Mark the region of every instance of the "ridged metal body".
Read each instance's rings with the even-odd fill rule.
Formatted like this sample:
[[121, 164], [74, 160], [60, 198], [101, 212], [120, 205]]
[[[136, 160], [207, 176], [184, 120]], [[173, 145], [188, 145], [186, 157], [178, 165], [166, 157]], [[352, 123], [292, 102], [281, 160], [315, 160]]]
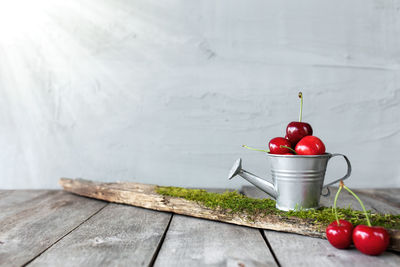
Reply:
[[[230, 178], [239, 175], [273, 197], [277, 201], [276, 206], [278, 209], [287, 211], [301, 208], [304, 209], [318, 208], [320, 196], [324, 188], [337, 182], [348, 178], [351, 173], [351, 166], [350, 162], [346, 156], [341, 154], [336, 154], [324, 153], [326, 154], [313, 156], [291, 155], [285, 155], [267, 154], [271, 165], [272, 183], [258, 177], [246, 171], [241, 168], [241, 158], [236, 162], [230, 173]], [[328, 161], [335, 156], [342, 156], [346, 161], [348, 167], [346, 175], [341, 178], [324, 185], [324, 179]]]

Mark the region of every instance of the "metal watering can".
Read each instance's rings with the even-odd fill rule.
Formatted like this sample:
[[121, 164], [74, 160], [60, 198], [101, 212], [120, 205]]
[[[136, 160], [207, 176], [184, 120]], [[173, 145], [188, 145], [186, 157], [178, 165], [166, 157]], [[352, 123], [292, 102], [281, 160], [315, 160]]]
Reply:
[[[260, 178], [252, 173], [248, 172], [241, 167], [241, 159], [239, 158], [234, 164], [229, 174], [229, 179], [232, 179], [234, 176], [239, 175], [269, 195], [276, 200], [276, 208], [286, 211], [300, 209], [307, 209], [318, 208], [320, 196], [324, 187], [329, 191], [322, 196], [327, 196], [330, 194], [328, 186], [348, 178], [351, 173], [351, 166], [350, 162], [346, 156], [342, 154], [334, 154], [326, 153], [322, 155], [280, 155], [267, 153], [271, 165], [272, 183]], [[324, 178], [327, 166], [329, 160], [336, 156], [342, 156], [345, 160], [347, 164], [347, 171], [346, 175], [339, 179], [324, 185]]]

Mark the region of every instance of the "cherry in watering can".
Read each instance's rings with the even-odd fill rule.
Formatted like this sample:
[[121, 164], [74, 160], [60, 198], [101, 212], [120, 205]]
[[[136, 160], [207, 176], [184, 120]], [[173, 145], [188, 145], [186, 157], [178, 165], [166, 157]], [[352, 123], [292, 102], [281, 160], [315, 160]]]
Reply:
[[[229, 180], [238, 175], [245, 179], [269, 195], [276, 200], [276, 208], [286, 211], [300, 209], [307, 209], [318, 208], [320, 197], [324, 188], [328, 189], [327, 195], [329, 195], [329, 190], [327, 187], [342, 180], [347, 179], [351, 173], [351, 165], [349, 160], [344, 154], [334, 154], [327, 153], [320, 155], [289, 155], [267, 154], [271, 165], [272, 183], [265, 180], [241, 168], [241, 159], [238, 159], [233, 166], [229, 174]], [[328, 162], [332, 157], [340, 156], [344, 158], [347, 164], [347, 172], [345, 176], [324, 185], [324, 179]]]

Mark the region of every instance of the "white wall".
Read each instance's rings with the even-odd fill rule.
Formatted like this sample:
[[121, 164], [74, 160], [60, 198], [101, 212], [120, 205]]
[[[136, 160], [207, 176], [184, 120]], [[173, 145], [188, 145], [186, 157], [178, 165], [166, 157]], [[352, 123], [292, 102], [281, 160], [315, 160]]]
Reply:
[[[297, 1], [170, 0], [166, 1], [100, 0], [83, 1], [9, 0], [0, 3], [0, 188], [57, 188], [58, 177], [78, 177], [106, 181], [122, 180], [193, 187], [238, 187], [245, 183], [238, 178], [228, 182], [227, 173], [236, 158], [242, 157], [244, 168], [267, 177], [268, 166], [264, 155], [241, 148], [242, 143], [264, 148], [270, 138], [283, 135], [287, 123], [298, 118], [297, 92], [302, 89], [305, 95], [304, 120], [312, 124], [315, 134], [324, 140], [328, 151], [348, 154], [355, 170], [348, 184], [355, 187], [400, 187], [400, 2], [375, 0]], [[336, 159], [330, 166], [328, 177], [337, 176], [344, 172], [344, 163]]]

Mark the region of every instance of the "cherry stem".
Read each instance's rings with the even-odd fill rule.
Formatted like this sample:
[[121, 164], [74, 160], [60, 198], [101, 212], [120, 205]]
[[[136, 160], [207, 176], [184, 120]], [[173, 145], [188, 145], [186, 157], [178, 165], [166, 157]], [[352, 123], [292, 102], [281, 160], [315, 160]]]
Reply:
[[337, 211], [337, 200], [340, 193], [343, 187], [342, 184], [340, 185], [335, 197], [334, 202], [334, 207], [333, 207], [336, 220], [338, 225], [340, 225], [340, 224]]
[[263, 152], [269, 153], [269, 150], [265, 150], [253, 148], [245, 145], [242, 145], [242, 147], [244, 147], [250, 150], [258, 151]]
[[302, 116], [303, 102], [303, 97], [302, 92], [298, 92], [300, 93], [298, 95], [301, 101], [300, 104], [300, 109], [299, 122], [303, 121], [302, 120]]
[[297, 154], [295, 150], [292, 148], [287, 146], [281, 145], [280, 144], [280, 148], [284, 148], [288, 149], [294, 153], [295, 154]]
[[362, 208], [366, 218], [368, 226], [371, 227], [371, 224], [369, 219], [368, 214], [363, 203], [359, 197], [351, 190], [347, 187], [348, 186], [343, 185], [344, 188], [358, 200]]

